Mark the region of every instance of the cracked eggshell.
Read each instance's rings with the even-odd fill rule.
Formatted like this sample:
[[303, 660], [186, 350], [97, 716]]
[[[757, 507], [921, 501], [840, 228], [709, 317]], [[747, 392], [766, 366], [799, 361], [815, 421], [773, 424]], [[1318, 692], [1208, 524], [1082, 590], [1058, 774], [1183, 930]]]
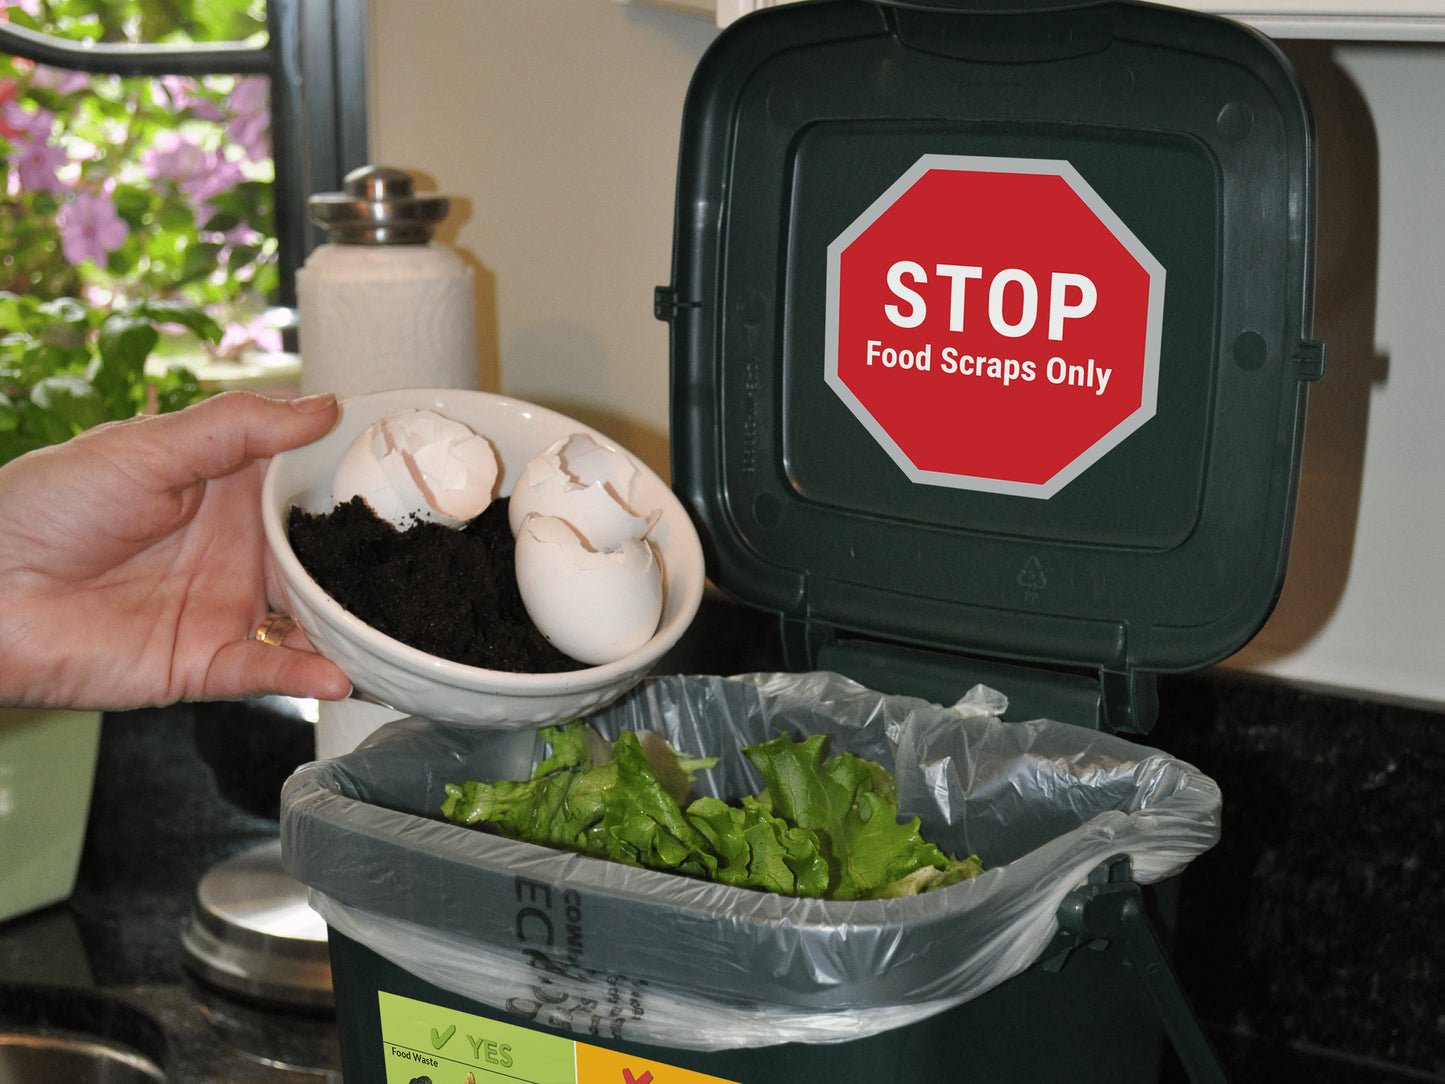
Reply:
[[382, 416], [355, 439], [339, 463], [332, 482], [333, 504], [343, 504], [359, 494], [379, 517], [402, 529], [417, 521], [430, 521], [457, 528], [484, 511], [494, 497], [500, 468], [496, 451], [489, 441], [464, 424], [427, 409], [405, 409]]
[[624, 539], [643, 539], [661, 514], [659, 509], [638, 509], [635, 504], [641, 473], [636, 463], [622, 450], [595, 441], [588, 434], [576, 433], [557, 441], [527, 463], [521, 471], [510, 495], [509, 522], [515, 537], [529, 515], [553, 516], [565, 520], [595, 551], [613, 550]]
[[651, 544], [644, 539], [625, 538], [612, 550], [599, 551], [586, 545], [566, 520], [533, 514], [523, 521], [516, 540], [515, 560], [518, 585], [524, 605], [540, 632], [557, 648], [578, 661], [600, 666], [636, 651], [650, 640], [658, 628], [664, 601], [663, 571]]

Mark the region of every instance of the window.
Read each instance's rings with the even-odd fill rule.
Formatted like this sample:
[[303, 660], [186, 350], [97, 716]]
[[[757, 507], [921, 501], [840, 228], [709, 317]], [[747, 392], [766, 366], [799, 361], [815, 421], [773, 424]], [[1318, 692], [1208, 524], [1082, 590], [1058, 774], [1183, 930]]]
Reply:
[[187, 301], [233, 310], [220, 317], [242, 338], [262, 320], [278, 337], [262, 345], [294, 347], [294, 274], [318, 237], [305, 210], [310, 193], [337, 190], [345, 173], [366, 161], [365, 0], [185, 0], [163, 5], [137, 0], [0, 0], [0, 289], [52, 296], [121, 297], [127, 290], [176, 291]]

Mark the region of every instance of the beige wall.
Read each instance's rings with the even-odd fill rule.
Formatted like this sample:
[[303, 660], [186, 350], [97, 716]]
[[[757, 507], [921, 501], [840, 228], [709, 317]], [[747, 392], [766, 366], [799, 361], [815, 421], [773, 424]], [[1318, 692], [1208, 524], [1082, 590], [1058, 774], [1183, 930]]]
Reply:
[[673, 191], [682, 100], [693, 69], [716, 30], [701, 18], [605, 0], [372, 0], [372, 158], [417, 172], [455, 200], [453, 242], [479, 265], [483, 387], [564, 410], [614, 437], [667, 476], [667, 327], [652, 316], [653, 288], [670, 280]]
[[[669, 281], [673, 188], [680, 112], [688, 78], [715, 31], [706, 19], [611, 0], [372, 0], [373, 158], [421, 173], [461, 203], [453, 240], [481, 269], [484, 386], [565, 410], [612, 434], [663, 472], [667, 466], [667, 356], [665, 328], [652, 317], [652, 288]], [[1315, 103], [1321, 144], [1318, 336], [1330, 341], [1329, 374], [1313, 393], [1294, 561], [1280, 610], [1237, 663], [1294, 679], [1445, 703], [1445, 483], [1445, 375], [1438, 330], [1445, 286], [1445, 211], [1437, 197], [1445, 154], [1445, 46], [1287, 44]]]
[[1285, 43], [1311, 94], [1318, 129], [1320, 174], [1316, 333], [1329, 344], [1328, 375], [1312, 392], [1300, 507], [1290, 576], [1275, 617], [1236, 662], [1291, 678], [1445, 703], [1445, 430], [1445, 367], [1439, 329], [1445, 293], [1445, 209], [1438, 197], [1445, 160], [1444, 45]]

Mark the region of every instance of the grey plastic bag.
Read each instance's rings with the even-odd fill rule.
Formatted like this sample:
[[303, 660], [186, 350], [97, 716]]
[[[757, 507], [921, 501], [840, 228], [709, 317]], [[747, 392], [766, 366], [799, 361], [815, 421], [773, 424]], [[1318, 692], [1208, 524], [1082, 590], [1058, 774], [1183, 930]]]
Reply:
[[433, 985], [552, 1026], [690, 1049], [851, 1040], [917, 1021], [977, 996], [1034, 964], [1057, 930], [1057, 907], [1100, 864], [1124, 854], [1144, 884], [1175, 874], [1218, 839], [1221, 794], [1212, 779], [1165, 753], [1101, 733], [1051, 721], [1003, 723], [1004, 697], [981, 687], [953, 707], [874, 692], [831, 672], [720, 677], [657, 677], [588, 720], [610, 738], [626, 729], [655, 729], [686, 753], [721, 756], [718, 766], [698, 775], [697, 791], [726, 798], [756, 792], [761, 784], [741, 748], [783, 734], [829, 733], [835, 746], [894, 767], [902, 814], [921, 816], [924, 836], [948, 852], [981, 855], [987, 871], [971, 880], [914, 898], [868, 901], [807, 900], [714, 884], [508, 840], [437, 819], [448, 781], [526, 777], [543, 750], [536, 735], [493, 732], [413, 718], [389, 724], [347, 757], [303, 766], [286, 784], [282, 799], [282, 844], [287, 870], [312, 889], [313, 904], [329, 925]]

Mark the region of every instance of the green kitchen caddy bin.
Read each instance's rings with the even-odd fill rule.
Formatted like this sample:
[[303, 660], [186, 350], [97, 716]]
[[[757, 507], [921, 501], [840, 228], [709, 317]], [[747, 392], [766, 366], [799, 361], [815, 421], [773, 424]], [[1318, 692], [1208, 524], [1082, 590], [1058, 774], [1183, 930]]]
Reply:
[[[344, 1065], [349, 1081], [412, 1081], [425, 1066], [434, 1080], [495, 1073], [531, 1084], [619, 1079], [618, 1072], [675, 1080], [684, 1071], [723, 1081], [774, 1081], [828, 1071], [852, 1079], [900, 1081], [1008, 1066], [1066, 1074], [1084, 1060], [1111, 1079], [1137, 1079], [1137, 1061], [1158, 1054], [1159, 1012], [1133, 977], [1108, 995], [1115, 1026], [1090, 1032], [1069, 1002], [1081, 974], [1102, 980], [1128, 958], [1165, 998], [1168, 1020], [1187, 1048], [1198, 1033], [1163, 981], [1169, 970], [1136, 912], [1138, 885], [1171, 876], [1217, 839], [1221, 795], [1211, 779], [1166, 754], [1099, 731], [1048, 720], [1002, 722], [1002, 694], [979, 687], [951, 706], [873, 690], [831, 671], [657, 676], [587, 720], [606, 739], [639, 728], [659, 732], [681, 750], [706, 750], [720, 759], [693, 780], [697, 794], [725, 799], [758, 792], [760, 782], [742, 749], [784, 734], [821, 736], [833, 751], [853, 753], [893, 768], [900, 810], [919, 819], [922, 835], [953, 855], [980, 854], [988, 869], [950, 888], [900, 898], [820, 900], [765, 892], [577, 855], [451, 824], [436, 817], [450, 781], [523, 777], [546, 750], [545, 735], [501, 734], [419, 718], [399, 719], [347, 756], [306, 766], [288, 780], [283, 794], [282, 851], [328, 926]], [[1041, 959], [1047, 982], [1031, 985], [1029, 968]], [[1041, 1019], [1051, 1019], [1045, 1048], [1033, 1037]]]
[[[672, 281], [656, 291], [655, 313], [670, 326], [673, 482], [703, 533], [712, 582], [739, 601], [778, 615], [789, 674], [729, 679], [725, 701], [759, 687], [806, 694], [816, 680], [846, 685], [788, 707], [779, 729], [824, 730], [854, 697], [876, 697], [902, 786], [938, 805], [924, 823], [977, 850], [998, 879], [1033, 871], [1018, 925], [986, 926], [969, 903], [983, 877], [907, 907], [854, 913], [760, 895], [749, 905], [707, 886], [459, 830], [431, 818], [441, 781], [517, 754], [524, 775], [535, 752], [414, 719], [391, 724], [354, 755], [298, 772], [282, 798], [285, 859], [328, 918], [346, 1077], [351, 1084], [494, 1079], [636, 1082], [1156, 1081], [1166, 1041], [1195, 1081], [1223, 1079], [1145, 915], [1178, 886], [1167, 879], [1218, 830], [1189, 766], [1120, 736], [1147, 733], [1156, 717], [1155, 674], [1199, 669], [1227, 657], [1258, 632], [1283, 586], [1309, 383], [1323, 375], [1324, 347], [1312, 339], [1314, 139], [1302, 90], [1270, 41], [1232, 21], [1147, 3], [1046, 0], [821, 0], [765, 9], [724, 30], [699, 64], [683, 112]], [[982, 944], [1027, 955], [1006, 977], [957, 1002], [962, 959]], [[675, 984], [693, 1010], [669, 1039], [633, 1029], [656, 990]], [[670, 687], [661, 677], [598, 718], [636, 711], [666, 719], [716, 692], [706, 681], [658, 711], [636, 707]], [[858, 1026], [781, 1042], [766, 1006]], [[756, 1041], [708, 1042], [752, 989], [761, 1007]], [[1157, 862], [1150, 831], [1193, 819], [1196, 845]], [[730, 755], [749, 727], [718, 723], [691, 736]], [[979, 689], [1001, 692], [1008, 706], [984, 722], [960, 720]], [[947, 756], [913, 740], [936, 723], [965, 744]], [[521, 960], [535, 980], [526, 994], [491, 997]], [[1074, 843], [1125, 823], [1140, 830], [1083, 852]], [[1033, 867], [1058, 847], [1083, 863]], [[729, 719], [773, 716], [751, 701]]]

